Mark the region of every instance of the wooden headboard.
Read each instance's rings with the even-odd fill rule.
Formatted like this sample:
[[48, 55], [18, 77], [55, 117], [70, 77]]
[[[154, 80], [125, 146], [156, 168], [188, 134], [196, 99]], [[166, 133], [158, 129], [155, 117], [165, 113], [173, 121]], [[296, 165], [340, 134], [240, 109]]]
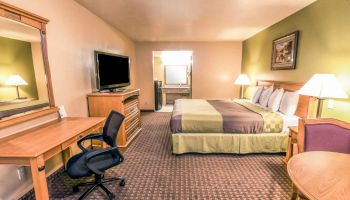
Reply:
[[[299, 90], [304, 84], [305, 83], [295, 82], [290, 82], [276, 81], [264, 80], [261, 80], [257, 81], [257, 86], [269, 86], [273, 85], [275, 89], [276, 88], [282, 88], [286, 91], [291, 91], [291, 92]], [[306, 118], [310, 116], [311, 110], [311, 105], [310, 107], [311, 99], [309, 96], [300, 95], [298, 105], [296, 110], [295, 115], [302, 118]]]

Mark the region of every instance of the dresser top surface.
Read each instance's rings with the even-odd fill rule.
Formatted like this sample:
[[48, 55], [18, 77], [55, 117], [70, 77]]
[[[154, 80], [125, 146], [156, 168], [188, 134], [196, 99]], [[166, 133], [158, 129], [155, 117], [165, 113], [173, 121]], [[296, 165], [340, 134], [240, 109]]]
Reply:
[[126, 89], [126, 90], [118, 92], [96, 92], [90, 93], [86, 96], [123, 96], [128, 95], [133, 93], [137, 93], [138, 94], [140, 90], [141, 89]]

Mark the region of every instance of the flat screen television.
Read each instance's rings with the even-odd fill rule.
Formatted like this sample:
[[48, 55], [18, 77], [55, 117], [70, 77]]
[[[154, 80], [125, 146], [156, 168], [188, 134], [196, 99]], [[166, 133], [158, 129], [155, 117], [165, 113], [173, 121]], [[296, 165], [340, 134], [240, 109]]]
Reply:
[[125, 56], [108, 53], [97, 51], [95, 51], [96, 73], [96, 85], [99, 90], [114, 89], [129, 86], [130, 84], [130, 76], [129, 57]]

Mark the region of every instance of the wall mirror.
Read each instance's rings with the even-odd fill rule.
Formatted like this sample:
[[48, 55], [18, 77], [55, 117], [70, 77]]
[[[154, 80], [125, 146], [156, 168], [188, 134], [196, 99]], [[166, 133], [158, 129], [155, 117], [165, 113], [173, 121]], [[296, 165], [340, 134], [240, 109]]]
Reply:
[[32, 16], [23, 10], [17, 9], [0, 2], [0, 120], [15, 117], [25, 113], [30, 113], [36, 110], [46, 109], [54, 106], [47, 56], [46, 50], [45, 27], [46, 20], [34, 15]]
[[188, 83], [188, 69], [187, 65], [166, 65], [165, 68], [165, 84], [168, 85], [187, 85]]

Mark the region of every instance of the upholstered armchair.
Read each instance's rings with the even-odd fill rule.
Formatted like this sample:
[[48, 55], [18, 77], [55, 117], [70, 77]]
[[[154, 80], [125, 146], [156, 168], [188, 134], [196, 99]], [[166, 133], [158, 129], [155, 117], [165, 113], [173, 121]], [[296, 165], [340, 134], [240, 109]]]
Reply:
[[350, 124], [339, 120], [333, 119], [300, 119], [298, 129], [299, 127], [298, 134], [297, 148], [298, 153], [310, 151], [326, 151], [344, 153], [350, 153]]

